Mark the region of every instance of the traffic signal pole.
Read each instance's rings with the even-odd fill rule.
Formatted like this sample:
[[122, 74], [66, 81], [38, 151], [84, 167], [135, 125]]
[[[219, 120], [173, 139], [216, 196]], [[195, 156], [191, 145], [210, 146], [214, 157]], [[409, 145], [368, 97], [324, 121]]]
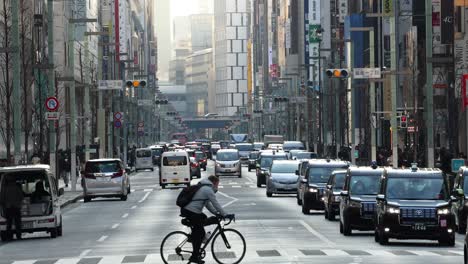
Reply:
[[[397, 78], [396, 71], [397, 67], [396, 44], [397, 38], [396, 34], [395, 15], [394, 13], [390, 18], [390, 27], [391, 57], [391, 103], [392, 113], [391, 117], [392, 149], [392, 160], [393, 160], [392, 164], [393, 168], [398, 168], [398, 137], [397, 114]], [[432, 31], [432, 28], [429, 30]], [[432, 39], [429, 41], [432, 42]]]
[[16, 1], [11, 1], [12, 23], [12, 27], [11, 31], [12, 35], [12, 48], [14, 49], [12, 54], [13, 64], [13, 101], [12, 99], [13, 108], [14, 149], [15, 164], [19, 164], [21, 157], [22, 153], [21, 148], [21, 105], [20, 100], [21, 102], [21, 70], [20, 66], [21, 60], [21, 52], [19, 44], [20, 39], [19, 26], [19, 14], [20, 10], [19, 5], [19, 0], [14, 0]]
[[426, 141], [427, 143], [427, 167], [432, 168], [434, 167], [434, 133], [433, 128], [434, 124], [433, 115], [433, 75], [432, 54], [433, 50], [432, 37], [432, 0], [425, 0], [426, 5], [425, 7], [426, 19], [425, 23], [426, 29], [426, 93], [426, 110], [425, 108], [427, 135]]
[[70, 142], [71, 164], [71, 185], [72, 191], [76, 191], [76, 136], [77, 132], [76, 115], [76, 104], [75, 87], [74, 72], [75, 58], [74, 54], [75, 48], [75, 43], [74, 39], [75, 35], [75, 26], [71, 19], [73, 19], [73, 5], [71, 1], [70, 6], [70, 18], [68, 22], [68, 75], [74, 79], [69, 82], [69, 95], [70, 117]]
[[[47, 21], [48, 31], [48, 60], [49, 64], [54, 64], [54, 15], [53, 0], [47, 0], [47, 13], [48, 17]], [[57, 176], [56, 165], [56, 138], [55, 121], [49, 121], [49, 126], [48, 130], [49, 138], [48, 142], [49, 148], [49, 160], [50, 168], [52, 173]], [[48, 96], [50, 97], [55, 96], [55, 71], [54, 67], [50, 67], [48, 71]], [[45, 118], [41, 116], [40, 118]], [[39, 107], [43, 107], [42, 105]]]
[[[371, 81], [370, 84], [370, 107], [371, 123], [372, 121], [371, 128], [371, 158], [372, 162], [377, 160], [377, 156], [376, 151], [377, 153], [376, 132], [376, 128], [377, 118], [374, 125], [374, 118], [375, 117], [374, 113], [376, 110], [375, 103], [376, 105], [375, 96], [376, 98], [375, 82]], [[370, 50], [370, 67], [373, 68], [375, 67], [375, 48], [374, 33], [374, 29], [370, 28], [369, 32]]]

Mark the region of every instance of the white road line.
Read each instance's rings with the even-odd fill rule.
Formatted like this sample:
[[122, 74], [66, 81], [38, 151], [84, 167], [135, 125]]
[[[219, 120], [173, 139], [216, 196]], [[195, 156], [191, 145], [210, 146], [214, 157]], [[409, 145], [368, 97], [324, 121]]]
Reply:
[[152, 192], [146, 192], [146, 193], [142, 199], [137, 202], [140, 203], [141, 203], [145, 201], [151, 193]]
[[224, 188], [224, 186], [220, 185], [219, 184], [218, 189]]
[[254, 184], [254, 181], [248, 176], [244, 178], [246, 179], [252, 184]]
[[121, 224], [115, 224], [110, 228], [115, 229]]
[[122, 218], [126, 218], [130, 215], [127, 213], [123, 215]]
[[349, 254], [342, 250], [330, 249], [324, 249], [320, 251], [324, 252], [327, 256], [349, 256]]
[[103, 242], [109, 237], [107, 236], [103, 236], [96, 241], [98, 242]]
[[134, 191], [135, 193], [135, 189], [131, 189], [132, 194]]
[[11, 264], [33, 264], [37, 261], [35, 260], [28, 260], [24, 261], [15, 261]]
[[301, 224], [311, 233], [327, 244], [332, 247], [335, 247], [336, 245], [336, 244], [328, 239], [317, 231], [315, 230], [309, 225], [304, 221], [303, 220], [299, 220], [300, 224]]
[[241, 186], [237, 185], [234, 185], [230, 187], [234, 188], [241, 188]]
[[137, 206], [135, 205], [131, 207], [132, 210], [137, 208]]
[[81, 259], [79, 258], [67, 258], [63, 259], [60, 259], [56, 262], [53, 264], [75, 264], [79, 263]]
[[385, 250], [366, 250], [366, 252], [374, 256], [386, 256], [390, 257], [391, 256], [395, 256], [395, 255]]
[[83, 258], [87, 256], [92, 250], [91, 249], [87, 249], [83, 251], [79, 256], [79, 258]]
[[231, 199], [233, 200], [221, 206], [224, 208], [238, 201], [238, 199], [234, 197], [228, 195], [222, 192], [217, 192], [221, 195], [227, 198]]
[[464, 254], [463, 251], [461, 251], [449, 250], [448, 252], [460, 255], [463, 255]]
[[152, 192], [154, 190], [152, 189], [144, 189], [144, 192]]
[[457, 246], [459, 246], [463, 248], [464, 247], [464, 243], [457, 241], [455, 242]]
[[413, 251], [409, 250], [405, 250], [411, 253], [413, 253], [419, 256], [439, 256], [441, 255], [428, 251], [415, 250]]

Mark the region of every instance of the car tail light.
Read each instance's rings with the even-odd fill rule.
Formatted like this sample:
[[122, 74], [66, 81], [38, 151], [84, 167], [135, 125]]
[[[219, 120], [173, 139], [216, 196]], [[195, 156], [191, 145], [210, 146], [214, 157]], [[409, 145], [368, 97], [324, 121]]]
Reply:
[[96, 179], [95, 175], [92, 173], [85, 173], [84, 176], [84, 178], [91, 179]]
[[193, 163], [190, 165], [194, 168], [198, 167], [198, 164], [197, 163]]
[[168, 179], [163, 179], [163, 182], [166, 182], [167, 180]]
[[124, 170], [120, 169], [122, 170], [120, 170], [112, 175], [112, 178], [121, 177], [124, 175]]
[[206, 162], [206, 159], [202, 159], [201, 162]]

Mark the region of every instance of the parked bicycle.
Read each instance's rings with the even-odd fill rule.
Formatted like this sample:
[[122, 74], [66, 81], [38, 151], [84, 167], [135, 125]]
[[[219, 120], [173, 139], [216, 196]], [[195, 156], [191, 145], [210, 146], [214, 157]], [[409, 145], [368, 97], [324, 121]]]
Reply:
[[[230, 225], [233, 220], [235, 223], [235, 216], [231, 219], [227, 220], [220, 216], [216, 216], [217, 227], [215, 229], [207, 239], [203, 241], [200, 254], [203, 260], [206, 256], [206, 249], [211, 241], [211, 250], [213, 258], [218, 264], [236, 264], [241, 262], [245, 255], [246, 251], [246, 243], [244, 238], [240, 232], [234, 229], [227, 229], [226, 226]], [[189, 259], [192, 254], [193, 248], [191, 241], [191, 234], [181, 231], [175, 231], [168, 234], [163, 240], [161, 245], [160, 252], [162, 259], [165, 264], [188, 263]], [[183, 225], [190, 227], [191, 225], [189, 220], [185, 218], [181, 221]]]

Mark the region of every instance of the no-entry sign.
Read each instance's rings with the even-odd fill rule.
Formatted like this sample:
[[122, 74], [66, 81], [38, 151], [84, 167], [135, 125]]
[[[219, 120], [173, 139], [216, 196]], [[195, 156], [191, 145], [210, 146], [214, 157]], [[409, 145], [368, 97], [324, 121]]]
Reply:
[[48, 99], [47, 97], [45, 104], [46, 108], [50, 111], [55, 111], [57, 110], [59, 106], [59, 102], [57, 98], [55, 97], [49, 97]]

